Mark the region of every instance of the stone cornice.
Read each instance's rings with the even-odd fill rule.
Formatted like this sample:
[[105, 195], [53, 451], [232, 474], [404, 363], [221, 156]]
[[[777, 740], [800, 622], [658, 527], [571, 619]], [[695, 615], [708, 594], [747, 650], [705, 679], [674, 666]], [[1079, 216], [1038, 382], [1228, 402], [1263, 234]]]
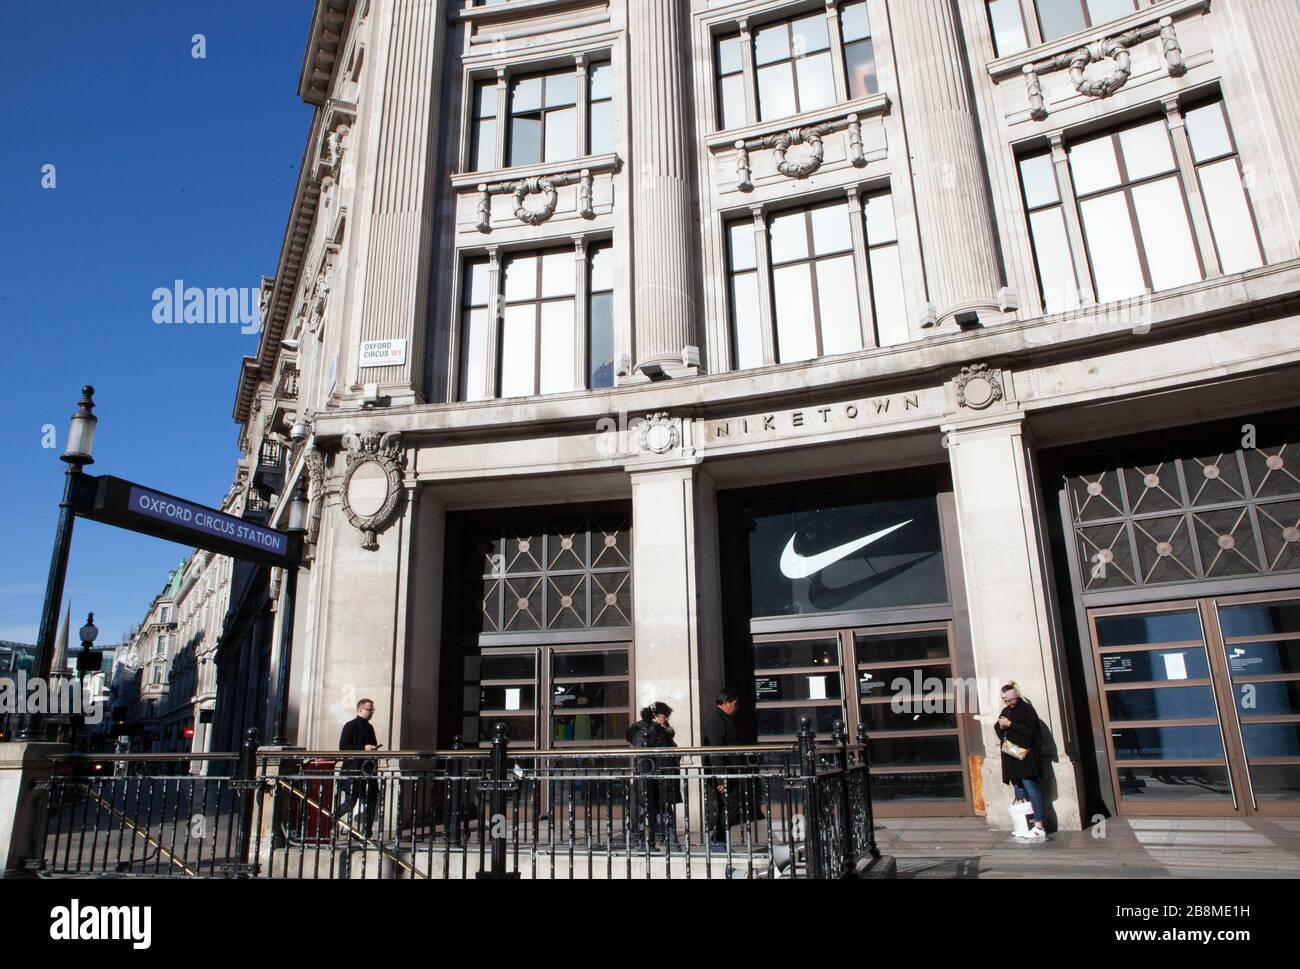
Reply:
[[342, 44], [343, 38], [354, 0], [317, 0], [309, 32], [307, 45], [297, 91], [305, 102], [318, 106], [323, 105], [328, 95]]
[[974, 331], [934, 335], [922, 341], [819, 361], [703, 376], [695, 378], [536, 398], [411, 406], [380, 411], [344, 410], [318, 414], [315, 427], [318, 441], [327, 447], [347, 430], [377, 428], [444, 443], [479, 442], [503, 437], [591, 430], [597, 420], [621, 413], [636, 415], [662, 411], [699, 417], [723, 415], [753, 406], [760, 400], [767, 406], [807, 397], [813, 387], [820, 393], [886, 393], [889, 387], [914, 384], [918, 375], [939, 374], [945, 380], [971, 361], [1040, 361], [1098, 353], [1111, 347], [1158, 341], [1209, 328], [1241, 325], [1259, 319], [1265, 306], [1272, 316], [1300, 313], [1300, 263], [1300, 259], [1149, 296], [1139, 303], [1121, 302], [1083, 308], [1074, 312]]
[[1135, 29], [1156, 24], [1164, 17], [1178, 18], [1189, 13], [1208, 9], [1212, 0], [1165, 0], [1152, 6], [1144, 6], [1130, 15], [1052, 41], [988, 63], [987, 70], [990, 77], [998, 80], [1023, 74], [1025, 67], [1069, 53], [1101, 38], [1114, 37]]

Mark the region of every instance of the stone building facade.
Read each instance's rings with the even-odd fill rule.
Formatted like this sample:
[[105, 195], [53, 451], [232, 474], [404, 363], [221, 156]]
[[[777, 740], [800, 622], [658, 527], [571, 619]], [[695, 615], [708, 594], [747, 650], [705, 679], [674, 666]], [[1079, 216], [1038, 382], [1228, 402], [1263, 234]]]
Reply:
[[[999, 684], [1015, 679], [1041, 715], [1055, 823], [1076, 829], [1095, 814], [1295, 814], [1300, 800], [1300, 399], [1299, 7], [1280, 0], [318, 0], [298, 90], [316, 108], [276, 273], [263, 284], [263, 339], [241, 370], [235, 408], [245, 455], [240, 486], [277, 526], [300, 478], [312, 502], [292, 647], [290, 737], [301, 747], [330, 748], [359, 696], [376, 699], [379, 740], [392, 750], [477, 743], [501, 719], [517, 742], [545, 747], [620, 743], [634, 709], [658, 698], [675, 707], [679, 742], [693, 742], [718, 686], [738, 687], [749, 738], [782, 742], [807, 714], [824, 735], [837, 718], [870, 734], [878, 802], [888, 814], [983, 814], [1007, 825], [994, 725]], [[271, 632], [267, 670], [286, 646]]]

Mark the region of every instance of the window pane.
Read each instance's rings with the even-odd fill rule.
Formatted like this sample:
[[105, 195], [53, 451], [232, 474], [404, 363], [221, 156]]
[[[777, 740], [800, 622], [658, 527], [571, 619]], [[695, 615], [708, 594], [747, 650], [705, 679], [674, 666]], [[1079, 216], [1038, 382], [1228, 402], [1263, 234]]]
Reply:
[[1263, 266], [1263, 260], [1236, 159], [1229, 158], [1200, 168], [1200, 176], [1202, 189], [1223, 271], [1227, 275]]
[[577, 109], [572, 107], [546, 112], [546, 123], [545, 161], [567, 160], [578, 157], [577, 144]]
[[739, 370], [761, 366], [763, 362], [761, 331], [761, 319], [758, 288], [758, 277], [753, 272], [731, 278], [731, 301], [734, 330], [736, 365]]
[[1096, 26], [1117, 18], [1125, 16], [1134, 12], [1135, 6], [1134, 0], [1087, 0], [1089, 14], [1092, 24]]
[[817, 262], [816, 267], [823, 348], [824, 355], [853, 352], [862, 349], [862, 335], [854, 266], [852, 255]]
[[789, 35], [787, 23], [779, 23], [774, 25], [757, 30], [754, 35], [755, 55], [756, 65], [762, 65], [790, 57]]
[[869, 37], [871, 33], [866, 2], [845, 3], [841, 8], [841, 26], [843, 39], [847, 43], [863, 39]]
[[577, 101], [577, 94], [576, 73], [567, 72], [548, 75], [545, 80], [545, 107], [576, 105]]
[[746, 125], [745, 84], [744, 75], [738, 74], [722, 79], [720, 92], [721, 102], [720, 109], [721, 123], [723, 130]]
[[1118, 132], [1129, 180], [1135, 180], [1175, 170], [1176, 166], [1164, 121], [1160, 120]]
[[718, 74], [723, 75], [737, 73], [743, 69], [742, 50], [742, 41], [740, 35], [734, 35], [718, 41]]
[[829, 34], [825, 15], [821, 11], [810, 16], [794, 20], [791, 24], [791, 32], [793, 36], [793, 52], [796, 57], [803, 57], [809, 54], [829, 50]]
[[512, 118], [509, 163], [512, 166], [536, 164], [542, 160], [541, 155], [542, 122], [540, 117], [526, 118]]
[[613, 149], [613, 106], [611, 101], [604, 101], [590, 105], [589, 153], [593, 155], [612, 153]]
[[752, 269], [756, 267], [755, 242], [755, 234], [753, 224], [745, 222], [732, 223], [727, 227], [728, 237], [729, 268], [734, 272]]
[[511, 102], [511, 114], [517, 114], [540, 109], [542, 105], [543, 77], [532, 77], [518, 80], [513, 84]]
[[817, 354], [810, 265], [802, 264], [775, 270], [773, 274], [779, 357], [781, 364], [816, 358]]
[[1231, 154], [1233, 149], [1220, 101], [1185, 112], [1185, 121], [1195, 160], [1200, 162], [1226, 154]]
[[1020, 52], [1028, 47], [1027, 39], [1020, 6], [1020, 0], [990, 0], [988, 6], [996, 53], [1000, 57]]
[[490, 291], [489, 287], [490, 269], [488, 261], [477, 261], [472, 263], [467, 267], [465, 304], [472, 306], [487, 306], [490, 301]]
[[466, 314], [466, 321], [464, 333], [465, 345], [462, 356], [463, 364], [462, 399], [466, 401], [475, 401], [487, 399], [490, 395], [486, 384], [486, 370], [490, 315], [488, 309], [475, 309]]
[[614, 387], [614, 352], [613, 293], [599, 293], [592, 296], [589, 303], [589, 343], [588, 350], [589, 360], [588, 385], [592, 390]]
[[473, 170], [478, 171], [490, 170], [496, 168], [496, 121], [494, 117], [476, 122], [474, 136], [473, 161]]
[[850, 96], [856, 98], [865, 97], [878, 92], [874, 46], [870, 39], [846, 46], [845, 54]]
[[1133, 188], [1133, 200], [1148, 262], [1152, 288], [1158, 291], [1200, 280], [1202, 276], [1180, 187], [1175, 177]]
[[574, 254], [566, 251], [546, 252], [542, 257], [542, 297], [573, 295], [575, 291], [576, 275]]
[[1222, 742], [1218, 726], [1182, 726], [1178, 727], [1159, 727], [1125, 728], [1112, 730], [1116, 760], [1214, 759], [1223, 760]]
[[778, 264], [809, 257], [805, 212], [799, 211], [776, 216], [771, 219], [769, 230], [771, 245], [771, 259], [774, 264]]
[[606, 62], [593, 64], [589, 68], [589, 75], [590, 97], [592, 101], [612, 98], [613, 92], [613, 73], [611, 64]]
[[758, 74], [760, 121], [783, 117], [796, 113], [793, 80], [792, 66], [789, 62], [759, 69]]
[[1121, 180], [1113, 143], [1111, 136], [1107, 135], [1070, 145], [1069, 156], [1072, 174], [1077, 194], [1084, 195], [1119, 184]]
[[536, 353], [535, 340], [536, 304], [507, 307], [504, 314], [501, 356], [501, 397], [531, 396], [534, 392]]
[[1083, 29], [1086, 27], [1081, 0], [1036, 0], [1040, 23], [1045, 42]]
[[507, 260], [504, 267], [505, 277], [504, 295], [507, 301], [536, 298], [537, 292], [537, 256], [521, 256]]
[[897, 233], [892, 204], [892, 194], [886, 193], [868, 197], [864, 203], [864, 215], [866, 223], [868, 244], [873, 245], [897, 241]]
[[593, 247], [590, 256], [590, 287], [592, 291], [614, 290], [615, 286], [615, 264], [612, 246], [605, 245], [600, 247]]
[[1032, 209], [1058, 202], [1059, 196], [1052, 159], [1048, 153], [1021, 159], [1020, 166], [1022, 182], [1028, 207]]
[[911, 338], [906, 313], [901, 265], [898, 246], [891, 245], [873, 249], [870, 254], [871, 281], [877, 340], [881, 346], [897, 345], [909, 342]]
[[812, 209], [810, 213], [812, 226], [814, 252], [817, 256], [852, 250], [852, 239], [847, 205], [839, 204]]
[[1077, 282], [1062, 211], [1058, 207], [1032, 213], [1029, 218], [1032, 237], [1040, 278], [1045, 309], [1048, 314], [1064, 312], [1078, 308]]
[[815, 56], [798, 60], [796, 64], [799, 86], [799, 106], [802, 111], [814, 110], [835, 103], [836, 99], [832, 63], [829, 53], [822, 53]]
[[1126, 201], [1123, 192], [1083, 201], [1080, 206], [1088, 248], [1096, 281], [1098, 301], [1104, 302], [1131, 297], [1142, 293], [1146, 289], [1141, 270], [1136, 244]]
[[544, 394], [571, 391], [576, 388], [575, 373], [574, 304], [571, 300], [541, 303], [541, 325], [542, 335], [540, 377], [541, 384], [540, 392]]

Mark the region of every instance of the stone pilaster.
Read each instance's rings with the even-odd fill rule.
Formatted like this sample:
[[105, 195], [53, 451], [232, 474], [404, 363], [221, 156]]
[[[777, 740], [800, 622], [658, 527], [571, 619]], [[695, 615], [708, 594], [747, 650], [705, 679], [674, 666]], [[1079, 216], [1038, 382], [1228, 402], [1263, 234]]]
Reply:
[[1015, 679], [1046, 727], [1043, 748], [1044, 792], [1057, 825], [1064, 830], [1082, 829], [1078, 768], [1068, 752], [1076, 747], [1065, 703], [1063, 664], [1056, 650], [1056, 635], [1038, 481], [1022, 415], [1012, 414], [944, 428], [952, 468], [975, 665], [979, 683], [981, 730], [984, 742], [983, 788], [990, 826], [1007, 829], [1012, 825], [1006, 809], [1012, 799], [1011, 788], [1002, 782], [998, 745], [993, 728], [999, 709], [994, 698], [999, 684]]
[[918, 221], [929, 299], [941, 324], [963, 309], [976, 309], [981, 316], [998, 314], [998, 291], [1004, 286], [997, 240], [988, 198], [988, 177], [968, 80], [963, 44], [952, 0], [910, 0], [889, 5], [902, 111], [910, 153]]
[[632, 226], [636, 370], [652, 364], [677, 372], [683, 371], [683, 350], [697, 343], [693, 275], [695, 246], [691, 183], [693, 159], [685, 66], [689, 39], [685, 22], [685, 5], [676, 0], [639, 0], [628, 5], [629, 58], [631, 97], [630, 149], [633, 198]]

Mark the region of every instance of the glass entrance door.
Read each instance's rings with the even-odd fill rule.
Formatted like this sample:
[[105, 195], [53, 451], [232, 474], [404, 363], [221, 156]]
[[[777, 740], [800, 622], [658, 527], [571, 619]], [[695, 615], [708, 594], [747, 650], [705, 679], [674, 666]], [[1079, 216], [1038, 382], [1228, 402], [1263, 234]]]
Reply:
[[864, 723], [871, 746], [873, 799], [882, 816], [970, 815], [971, 791], [960, 715], [966, 711], [954, 677], [951, 626], [949, 622], [844, 629], [796, 634], [755, 635], [754, 640], [754, 691], [759, 742], [790, 743], [795, 740], [802, 716], [810, 717], [822, 743], [829, 740], [834, 720], [844, 720], [851, 737], [856, 737], [858, 725]]
[[1098, 688], [1117, 806], [1124, 815], [1300, 813], [1300, 602], [1293, 594], [1192, 600], [1151, 606], [1096, 609], [1089, 613]]

